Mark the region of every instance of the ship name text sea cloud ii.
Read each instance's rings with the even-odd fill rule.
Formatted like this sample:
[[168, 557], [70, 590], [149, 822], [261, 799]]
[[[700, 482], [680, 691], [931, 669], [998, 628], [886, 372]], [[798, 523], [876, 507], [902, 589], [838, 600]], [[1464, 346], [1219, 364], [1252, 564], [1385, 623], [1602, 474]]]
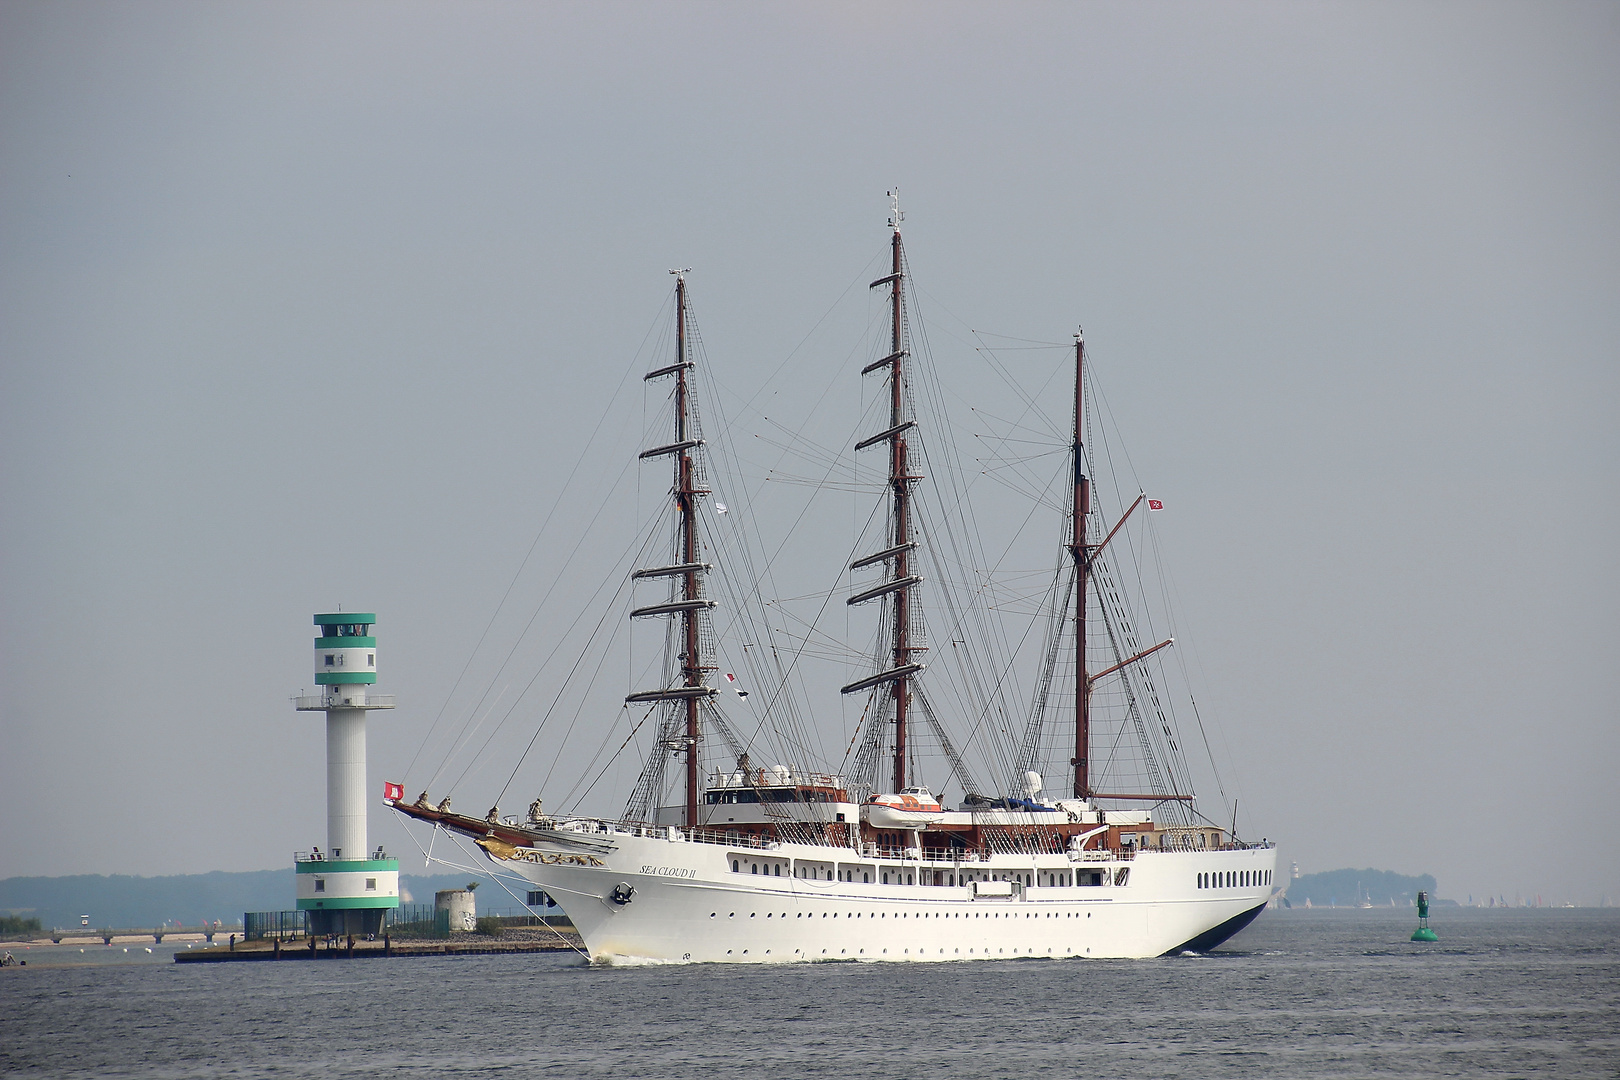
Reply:
[[[1030, 403], [1061, 418], [1048, 485], [1026, 510], [1057, 534], [1043, 541], [1052, 561], [1026, 607], [998, 602], [965, 489], [950, 447], [928, 430], [947, 421], [912, 292], [897, 198], [892, 198], [882, 275], [869, 283], [874, 331], [847, 373], [867, 390], [863, 427], [840, 457], [860, 472], [868, 518], [845, 559], [831, 552], [821, 573], [839, 584], [822, 592], [793, 638], [772, 592], [768, 549], [750, 540], [748, 514], [724, 504], [739, 486], [720, 459], [733, 445], [698, 399], [704, 365], [683, 270], [675, 273], [671, 349], [648, 367], [643, 385], [668, 388], [668, 409], [639, 466], [670, 478], [647, 542], [620, 574], [623, 603], [604, 624], [658, 638], [658, 657], [615, 696], [617, 720], [583, 706], [569, 731], [604, 749], [580, 769], [600, 778], [600, 759], [639, 745], [640, 767], [621, 813], [593, 814], [536, 799], [526, 814], [459, 814], [445, 797], [389, 798], [392, 809], [481, 854], [496, 879], [545, 894], [568, 914], [593, 961], [761, 962], [1134, 958], [1212, 949], [1244, 928], [1273, 895], [1274, 845], [1239, 839], [1235, 812], [1202, 812], [1178, 731], [1195, 712], [1172, 701], [1174, 635], [1159, 636], [1128, 588], [1144, 578], [1133, 562], [1156, 545], [1127, 542], [1156, 504], [1138, 489], [1098, 485], [1092, 374], [1082, 334], [1060, 346], [1046, 395]], [[817, 649], [844, 648], [843, 678], [823, 684], [804, 677]], [[843, 708], [848, 719], [827, 746], [813, 718]], [[827, 642], [848, 632], [870, 643], [866, 650]]]

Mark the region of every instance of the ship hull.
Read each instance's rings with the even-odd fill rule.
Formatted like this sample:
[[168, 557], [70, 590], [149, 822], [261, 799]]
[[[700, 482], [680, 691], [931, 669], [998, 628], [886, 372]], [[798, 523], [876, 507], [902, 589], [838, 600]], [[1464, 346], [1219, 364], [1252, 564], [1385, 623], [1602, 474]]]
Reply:
[[[1022, 958], [1140, 958], [1213, 947], [1247, 925], [1269, 898], [1276, 855], [1270, 846], [1213, 851], [1007, 855], [957, 862], [865, 856], [851, 849], [784, 843], [756, 847], [690, 842], [667, 830], [612, 834], [612, 850], [587, 854], [544, 847], [489, 853], [492, 860], [548, 893], [574, 922], [593, 961], [784, 963], [844, 960], [927, 962]], [[1250, 883], [1212, 888], [1202, 883], [1229, 880]]]

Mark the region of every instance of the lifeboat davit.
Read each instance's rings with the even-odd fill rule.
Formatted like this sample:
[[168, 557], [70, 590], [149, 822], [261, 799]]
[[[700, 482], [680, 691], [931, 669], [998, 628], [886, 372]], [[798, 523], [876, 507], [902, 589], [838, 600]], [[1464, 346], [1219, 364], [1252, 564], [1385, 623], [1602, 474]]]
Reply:
[[924, 787], [907, 787], [897, 794], [884, 793], [872, 795], [863, 807], [865, 819], [873, 828], [919, 830], [942, 820], [945, 812], [935, 797]]

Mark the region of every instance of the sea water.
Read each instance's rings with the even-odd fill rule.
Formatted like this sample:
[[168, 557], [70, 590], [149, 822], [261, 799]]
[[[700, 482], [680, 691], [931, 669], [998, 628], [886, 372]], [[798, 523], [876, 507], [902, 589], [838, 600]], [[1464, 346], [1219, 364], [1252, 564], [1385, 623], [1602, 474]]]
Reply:
[[56, 1077], [704, 1077], [1189, 1077], [1620, 1077], [1620, 909], [1478, 910], [1435, 908], [1436, 944], [1411, 944], [1412, 910], [1273, 910], [1214, 954], [1135, 961], [1021, 960], [926, 964], [838, 963], [773, 967], [708, 965], [588, 966], [571, 953], [177, 966], [172, 945], [120, 952], [32, 950], [29, 967], [0, 969], [0, 1075]]

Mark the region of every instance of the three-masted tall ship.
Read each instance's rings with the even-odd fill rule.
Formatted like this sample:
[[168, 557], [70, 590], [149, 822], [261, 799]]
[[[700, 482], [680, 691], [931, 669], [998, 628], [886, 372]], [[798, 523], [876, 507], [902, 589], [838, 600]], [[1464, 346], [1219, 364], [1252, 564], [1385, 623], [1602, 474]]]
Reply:
[[[849, 772], [751, 761], [750, 742], [725, 715], [715, 628], [714, 554], [704, 543], [705, 451], [694, 394], [686, 275], [675, 272], [674, 355], [644, 378], [672, 385], [670, 439], [640, 452], [642, 460], [670, 463], [671, 558], [630, 573], [636, 589], [666, 588], [631, 605], [631, 621], [663, 620], [667, 647], [661, 686], [633, 690], [623, 701], [657, 725], [656, 738], [622, 818], [545, 814], [538, 799], [526, 817], [458, 814], [427, 796], [389, 804], [407, 816], [472, 838], [497, 868], [533, 884], [567, 913], [594, 959], [774, 963], [839, 960], [946, 961], [1021, 958], [1131, 958], [1212, 949], [1248, 925], [1271, 898], [1275, 852], [1202, 815], [1171, 748], [1154, 757], [1150, 736], [1159, 725], [1171, 737], [1148, 661], [1172, 643], [1140, 641], [1110, 562], [1111, 542], [1146, 499], [1140, 495], [1110, 523], [1094, 506], [1087, 435], [1087, 353], [1081, 334], [1073, 341], [1073, 429], [1061, 551], [1023, 735], [1005, 748], [1006, 778], [987, 795], [957, 750], [930, 692], [921, 598], [927, 560], [915, 502], [921, 476], [901, 217], [896, 200], [891, 211], [889, 273], [870, 283], [886, 303], [886, 342], [860, 373], [886, 383], [875, 415], [882, 428], [854, 442], [855, 452], [882, 454], [883, 524], [846, 572], [878, 576], [844, 597], [849, 608], [876, 611], [875, 645], [864, 673], [840, 689], [863, 707]], [[1141, 790], [1100, 787], [1093, 713], [1099, 699], [1117, 713], [1106, 739], [1139, 738], [1148, 755], [1132, 772]], [[918, 774], [918, 739], [926, 739], [963, 796], [949, 807]], [[1043, 797], [1042, 772], [1055, 764], [1070, 782], [1063, 798]], [[778, 671], [763, 707], [785, 709], [789, 677]]]

